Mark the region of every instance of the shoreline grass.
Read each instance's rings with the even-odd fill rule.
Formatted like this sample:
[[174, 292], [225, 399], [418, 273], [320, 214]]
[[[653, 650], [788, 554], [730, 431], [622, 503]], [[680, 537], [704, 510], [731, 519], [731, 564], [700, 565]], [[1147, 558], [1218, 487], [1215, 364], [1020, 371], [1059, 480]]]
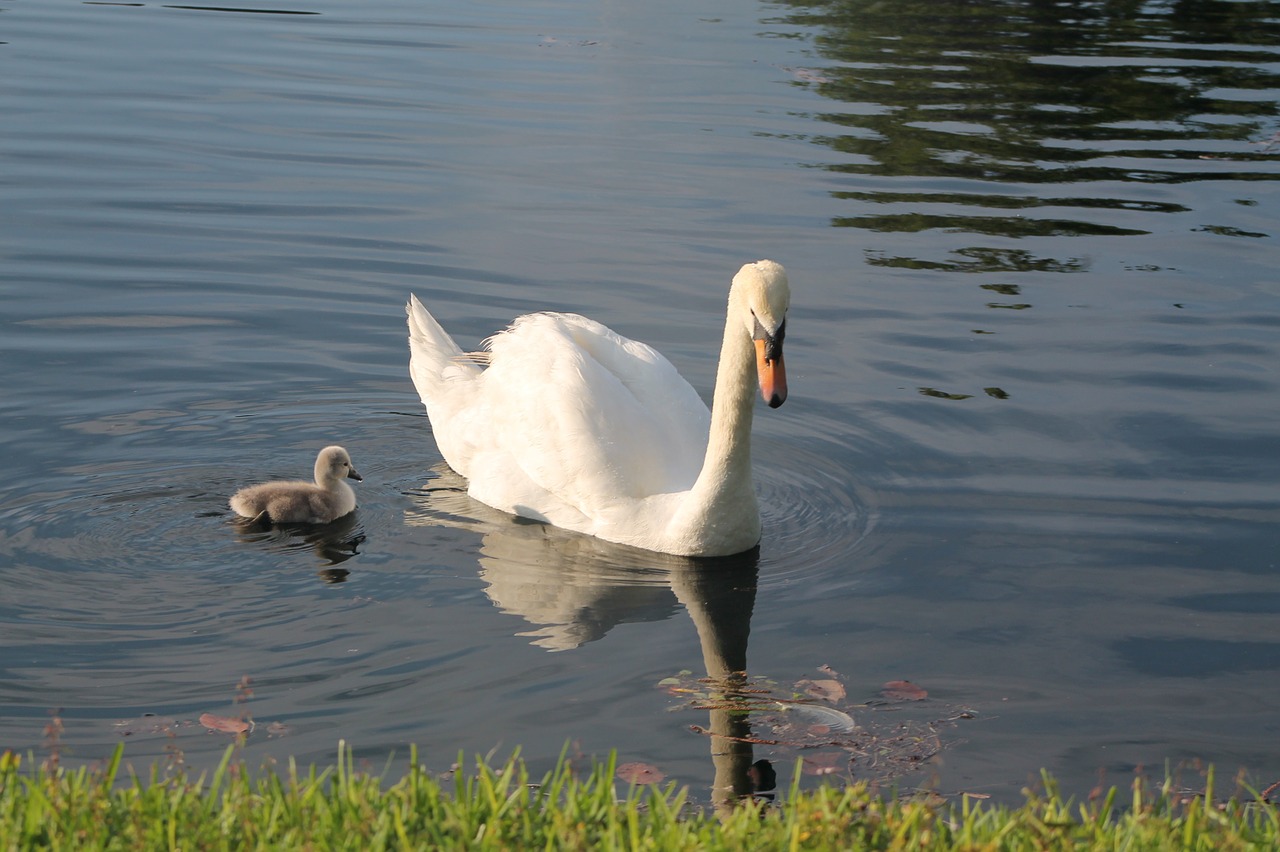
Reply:
[[686, 790], [618, 785], [612, 759], [578, 775], [565, 759], [543, 777], [533, 779], [517, 756], [496, 767], [478, 759], [473, 770], [443, 782], [421, 769], [414, 749], [407, 773], [393, 781], [355, 770], [352, 752], [340, 742], [336, 764], [323, 769], [248, 772], [229, 747], [216, 771], [191, 777], [182, 769], [166, 777], [155, 764], [146, 780], [123, 769], [123, 744], [102, 767], [70, 769], [5, 752], [0, 758], [0, 845], [5, 849], [542, 849], [1009, 849], [1197, 849], [1280, 849], [1280, 815], [1274, 803], [1240, 800], [1214, 801], [1211, 771], [1203, 794], [1189, 798], [1174, 794], [1171, 783], [1156, 788], [1137, 778], [1127, 796], [1116, 788], [1083, 804], [1064, 799], [1050, 777], [1017, 808], [976, 800], [883, 796], [861, 786], [800, 791], [794, 786], [781, 805], [749, 804], [719, 813], [689, 806]]

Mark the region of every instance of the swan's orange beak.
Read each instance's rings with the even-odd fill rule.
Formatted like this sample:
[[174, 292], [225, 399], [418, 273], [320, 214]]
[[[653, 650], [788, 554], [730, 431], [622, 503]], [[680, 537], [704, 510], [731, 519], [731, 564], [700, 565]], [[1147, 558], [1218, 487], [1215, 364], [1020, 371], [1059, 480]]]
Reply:
[[786, 377], [780, 342], [770, 346], [771, 341], [763, 339], [754, 339], [757, 356], [757, 368], [759, 384], [763, 399], [772, 409], [781, 406], [787, 397]]

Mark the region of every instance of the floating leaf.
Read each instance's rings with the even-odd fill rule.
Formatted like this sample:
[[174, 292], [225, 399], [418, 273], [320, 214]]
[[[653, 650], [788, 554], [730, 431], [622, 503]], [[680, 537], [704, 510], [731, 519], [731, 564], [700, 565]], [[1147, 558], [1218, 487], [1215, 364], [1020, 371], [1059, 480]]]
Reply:
[[884, 684], [882, 688], [882, 696], [892, 700], [913, 701], [924, 700], [928, 695], [927, 691], [909, 681], [903, 680], [899, 681], [891, 681]]
[[845, 698], [846, 691], [843, 685], [837, 681], [832, 679], [818, 680], [806, 680], [798, 681], [797, 687], [810, 697], [833, 702], [839, 701]]
[[617, 766], [616, 774], [619, 779], [634, 784], [656, 784], [662, 782], [666, 776], [654, 766], [638, 762], [632, 762]]
[[937, 398], [957, 401], [972, 398], [971, 394], [950, 393], [930, 387], [919, 387], [918, 392], [924, 395]]
[[1021, 294], [1021, 289], [1019, 285], [1007, 284], [985, 284], [979, 286], [983, 289], [989, 290], [1003, 295], [1014, 296]]
[[250, 730], [251, 724], [243, 719], [219, 716], [205, 712], [199, 718], [200, 724], [212, 731], [231, 734], [241, 734]]
[[802, 763], [803, 774], [821, 776], [835, 774], [842, 770], [844, 762], [848, 760], [848, 755], [843, 752], [823, 752], [804, 757]]
[[820, 727], [826, 730], [813, 732], [823, 734], [835, 731], [839, 733], [849, 734], [857, 732], [857, 726], [852, 717], [842, 711], [820, 705], [795, 703], [787, 703], [779, 702], [778, 706], [787, 713], [794, 714], [804, 720], [803, 724], [810, 728]]

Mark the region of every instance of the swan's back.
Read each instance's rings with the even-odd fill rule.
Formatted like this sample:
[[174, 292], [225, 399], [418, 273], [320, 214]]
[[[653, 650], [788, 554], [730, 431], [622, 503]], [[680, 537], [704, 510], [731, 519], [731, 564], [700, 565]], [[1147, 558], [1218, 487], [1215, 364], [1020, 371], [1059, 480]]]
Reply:
[[549, 467], [538, 475], [542, 481], [556, 478], [552, 467], [570, 465], [578, 471], [564, 470], [568, 486], [581, 481], [584, 500], [604, 494], [636, 498], [688, 489], [696, 478], [705, 452], [709, 415], [706, 405], [663, 355], [647, 345], [621, 336], [599, 323], [576, 314], [540, 313], [522, 316], [506, 331], [489, 340], [492, 363], [480, 378], [487, 398], [503, 407], [492, 416], [508, 418], [508, 427], [517, 434], [526, 423], [525, 437], [537, 442], [542, 451], [528, 455], [531, 463]]
[[647, 345], [622, 337], [599, 323], [575, 314], [539, 313], [523, 316], [487, 342], [487, 365], [483, 369], [461, 351], [415, 298], [409, 304], [411, 375], [427, 409], [440, 451], [452, 468], [470, 480], [469, 493], [478, 500], [513, 513], [600, 535], [597, 525], [612, 516], [636, 518], [634, 503], [656, 495], [689, 490], [703, 464], [709, 423], [709, 411], [693, 389], [661, 354]]

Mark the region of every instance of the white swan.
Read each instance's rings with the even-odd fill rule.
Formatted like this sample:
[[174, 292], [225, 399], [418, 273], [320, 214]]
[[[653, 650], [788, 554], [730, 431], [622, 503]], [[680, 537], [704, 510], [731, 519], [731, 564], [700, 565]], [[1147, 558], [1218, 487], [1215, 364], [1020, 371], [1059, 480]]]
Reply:
[[498, 509], [623, 544], [687, 556], [720, 556], [749, 550], [760, 541], [760, 518], [751, 478], [750, 433], [756, 383], [769, 406], [779, 407], [787, 396], [782, 347], [790, 293], [784, 268], [771, 260], [745, 264], [733, 280], [711, 412], [693, 389], [660, 353], [577, 314], [537, 313], [523, 316], [487, 342], [488, 353], [466, 355], [413, 295], [407, 305], [412, 379], [425, 405], [440, 452], [451, 467], [469, 480], [468, 494]]
[[353, 467], [347, 450], [340, 446], [328, 446], [318, 453], [314, 468], [314, 484], [301, 481], [275, 481], [247, 487], [239, 491], [230, 498], [229, 505], [238, 515], [258, 521], [264, 520], [276, 523], [294, 523], [325, 524], [348, 514], [356, 508], [356, 498], [353, 490], [344, 480], [348, 478], [362, 482], [362, 477]]

